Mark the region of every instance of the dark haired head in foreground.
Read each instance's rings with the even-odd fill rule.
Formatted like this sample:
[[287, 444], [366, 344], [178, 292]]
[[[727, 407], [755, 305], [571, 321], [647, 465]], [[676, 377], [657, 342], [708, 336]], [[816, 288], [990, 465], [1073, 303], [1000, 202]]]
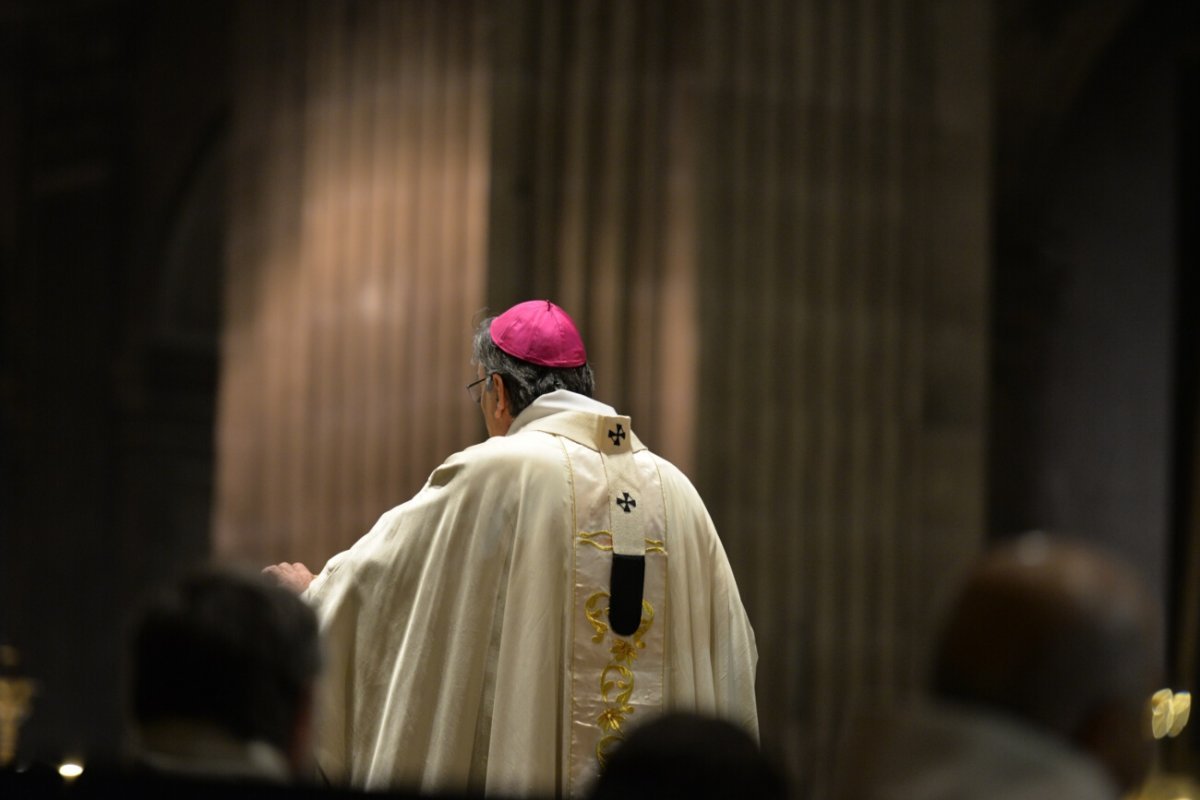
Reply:
[[786, 782], [780, 772], [744, 730], [727, 721], [691, 713], [670, 713], [638, 727], [615, 749], [593, 787], [590, 797], [594, 800], [676, 797], [699, 798], [714, 797], [787, 798]]
[[1130, 789], [1144, 778], [1153, 752], [1145, 709], [1159, 674], [1160, 642], [1158, 608], [1138, 576], [1130, 568], [1102, 552], [1078, 543], [1033, 533], [991, 550], [973, 569], [943, 629], [934, 654], [933, 693], [942, 700], [996, 710], [1076, 748], [1102, 766], [1120, 789]]
[[154, 598], [136, 629], [133, 645], [132, 703], [140, 757], [148, 767], [165, 771], [229, 777], [278, 778], [295, 775], [307, 767], [312, 695], [320, 661], [317, 625], [313, 613], [295, 595], [255, 575], [208, 569], [195, 573]]
[[1152, 752], [1147, 705], [1156, 683], [1161, 652], [1157, 606], [1138, 577], [1125, 565], [1086, 545], [1030, 533], [988, 551], [971, 567], [941, 629], [932, 656], [930, 696], [923, 702], [865, 714], [842, 757], [839, 798], [858, 800], [1064, 800], [1116, 800], [1144, 778]]

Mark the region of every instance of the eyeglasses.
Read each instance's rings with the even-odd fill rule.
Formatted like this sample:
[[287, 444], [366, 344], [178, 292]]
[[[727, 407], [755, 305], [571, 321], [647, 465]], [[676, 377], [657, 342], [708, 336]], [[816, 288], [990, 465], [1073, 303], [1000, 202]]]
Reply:
[[489, 381], [492, 375], [497, 373], [488, 373], [487, 375], [468, 384], [466, 388], [470, 397], [475, 404], [479, 404], [483, 393], [487, 387], [482, 385], [485, 381]]

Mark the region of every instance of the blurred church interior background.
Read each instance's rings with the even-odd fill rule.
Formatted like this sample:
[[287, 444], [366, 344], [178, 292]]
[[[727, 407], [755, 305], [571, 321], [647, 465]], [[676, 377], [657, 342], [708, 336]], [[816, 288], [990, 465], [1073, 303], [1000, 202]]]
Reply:
[[[26, 757], [111, 756], [120, 745], [124, 635], [145, 591], [205, 558], [321, 564], [416, 490], [444, 456], [484, 436], [463, 386], [473, 378], [469, 339], [477, 313], [530, 297], [552, 297], [574, 315], [589, 345], [601, 398], [630, 414], [641, 437], [692, 477], [721, 531], [758, 638], [762, 741], [808, 793], [820, 794], [854, 709], [905, 700], [918, 688], [930, 629], [963, 567], [987, 541], [1035, 528], [1066, 532], [1116, 550], [1158, 590], [1168, 615], [1167, 678], [1176, 689], [1195, 687], [1200, 610], [1198, 190], [1200, 39], [1195, 3], [1124, 0], [275, 0], [0, 0], [0, 643], [15, 646], [39, 690], [20, 742]], [[1195, 725], [1160, 754], [1169, 768], [1197, 774]]]

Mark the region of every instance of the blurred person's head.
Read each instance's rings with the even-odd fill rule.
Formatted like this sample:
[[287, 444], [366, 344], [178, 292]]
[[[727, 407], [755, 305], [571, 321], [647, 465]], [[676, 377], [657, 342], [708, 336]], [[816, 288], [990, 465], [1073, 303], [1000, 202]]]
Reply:
[[[309, 763], [313, 685], [321, 665], [317, 623], [311, 610], [296, 596], [256, 575], [209, 568], [196, 572], [152, 599], [139, 622], [133, 640], [132, 708], [137, 734], [144, 751], [175, 760], [186, 771], [204, 772], [187, 766], [189, 758], [202, 765], [206, 756], [214, 756], [212, 742], [223, 740], [260, 748], [282, 758], [291, 774], [299, 774]], [[197, 739], [205, 740], [205, 748], [196, 748]]]
[[729, 722], [699, 714], [674, 712], [659, 717], [633, 729], [627, 738], [614, 747], [592, 789], [591, 800], [605, 800], [670, 797], [733, 797], [784, 798], [788, 795], [786, 782], [779, 770], [760, 750], [753, 738], [744, 730]]
[[971, 572], [945, 624], [934, 653], [932, 690], [940, 698], [1005, 712], [1073, 744], [1098, 760], [1122, 788], [1130, 788], [1144, 777], [1152, 754], [1146, 708], [1157, 679], [1160, 654], [1158, 608], [1137, 576], [1121, 563], [1081, 544], [1051, 539], [1041, 534], [1026, 534], [986, 554]]

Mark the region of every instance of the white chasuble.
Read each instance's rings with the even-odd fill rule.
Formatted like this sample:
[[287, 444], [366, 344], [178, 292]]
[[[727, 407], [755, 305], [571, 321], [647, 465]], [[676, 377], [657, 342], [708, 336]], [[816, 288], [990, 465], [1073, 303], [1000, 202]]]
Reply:
[[517, 418], [507, 436], [493, 438], [447, 458], [415, 497], [389, 512], [353, 548], [332, 558], [304, 595], [317, 612], [329, 657], [318, 693], [317, 764], [329, 780], [367, 787], [580, 797], [612, 748], [637, 724], [668, 707], [723, 715], [758, 734], [754, 696], [755, 644], [725, 553], [700, 498], [682, 473], [639, 443], [628, 418], [593, 400], [560, 390], [539, 398]]

